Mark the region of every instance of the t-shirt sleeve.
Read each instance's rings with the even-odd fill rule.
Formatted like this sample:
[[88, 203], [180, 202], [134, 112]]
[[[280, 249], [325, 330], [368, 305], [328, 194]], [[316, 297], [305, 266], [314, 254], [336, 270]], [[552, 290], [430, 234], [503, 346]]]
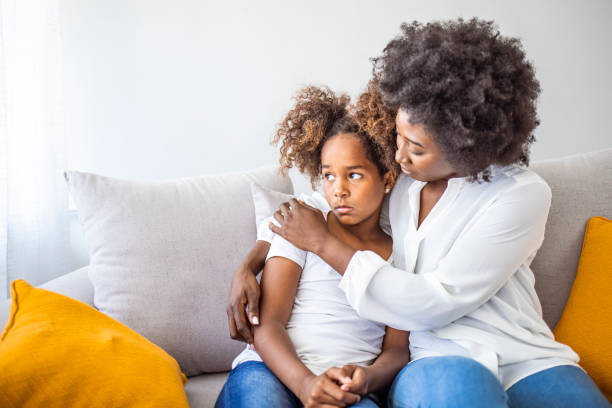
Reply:
[[298, 248], [285, 239], [278, 235], [274, 234], [269, 251], [267, 256], [266, 261], [273, 257], [282, 257], [290, 260], [294, 262], [303, 268], [305, 264], [307, 252]]

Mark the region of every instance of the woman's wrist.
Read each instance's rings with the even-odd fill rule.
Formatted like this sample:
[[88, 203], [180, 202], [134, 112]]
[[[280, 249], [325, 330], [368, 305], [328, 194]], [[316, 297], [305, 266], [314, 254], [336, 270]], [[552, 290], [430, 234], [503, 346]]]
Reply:
[[323, 239], [318, 242], [314, 252], [335, 270], [342, 275], [343, 275], [351, 260], [356, 251], [356, 250], [330, 233], [328, 233]]
[[243, 267], [251, 271], [255, 276], [263, 269], [268, 252], [270, 247], [270, 243], [266, 241], [258, 240], [252, 249], [243, 263]]

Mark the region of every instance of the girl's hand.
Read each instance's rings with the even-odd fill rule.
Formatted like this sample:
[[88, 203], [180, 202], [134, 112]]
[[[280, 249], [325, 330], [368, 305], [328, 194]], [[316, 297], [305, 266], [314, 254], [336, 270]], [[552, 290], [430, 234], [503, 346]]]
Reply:
[[340, 368], [335, 368], [328, 370], [329, 375], [337, 381], [340, 385], [340, 389], [347, 392], [358, 394], [363, 396], [368, 394], [369, 390], [369, 376], [367, 367], [365, 367], [354, 365], [346, 365]]
[[331, 236], [324, 217], [321, 211], [293, 198], [290, 202], [281, 204], [280, 208], [275, 212], [274, 217], [282, 226], [278, 227], [271, 222], [270, 229], [290, 242], [297, 247], [303, 250], [317, 253], [319, 248], [323, 245], [327, 237]]
[[304, 381], [304, 385], [302, 391], [298, 396], [302, 402], [305, 408], [336, 407], [344, 407], [353, 405], [360, 401], [360, 396], [354, 393], [341, 390], [339, 384], [327, 373], [338, 368], [333, 368], [318, 376], [313, 376]]

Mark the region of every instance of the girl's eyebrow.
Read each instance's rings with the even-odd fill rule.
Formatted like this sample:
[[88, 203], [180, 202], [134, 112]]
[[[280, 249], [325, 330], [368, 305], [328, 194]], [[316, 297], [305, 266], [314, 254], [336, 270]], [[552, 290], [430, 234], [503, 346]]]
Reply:
[[[363, 168], [365, 167], [362, 165], [355, 165], [346, 167], [348, 170], [351, 170]], [[322, 169], [328, 168], [331, 166], [329, 165], [323, 164], [322, 167]]]

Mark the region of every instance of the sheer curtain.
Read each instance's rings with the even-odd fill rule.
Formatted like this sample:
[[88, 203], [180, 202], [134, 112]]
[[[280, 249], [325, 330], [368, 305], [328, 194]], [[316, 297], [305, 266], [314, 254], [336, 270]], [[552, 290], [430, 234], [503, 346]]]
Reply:
[[22, 278], [36, 285], [68, 272], [70, 267], [70, 245], [68, 209], [68, 195], [62, 174], [66, 166], [62, 102], [59, 4], [57, 0], [0, 0], [0, 300], [5, 298], [9, 292], [9, 284], [13, 279]]

